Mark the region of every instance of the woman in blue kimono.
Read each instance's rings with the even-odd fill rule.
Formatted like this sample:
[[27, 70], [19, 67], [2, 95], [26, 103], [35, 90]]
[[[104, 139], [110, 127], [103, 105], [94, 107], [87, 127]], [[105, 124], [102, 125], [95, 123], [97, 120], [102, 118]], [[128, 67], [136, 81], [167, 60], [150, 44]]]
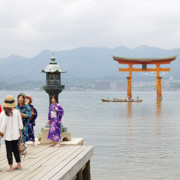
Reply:
[[31, 115], [31, 111], [29, 105], [25, 104], [25, 95], [24, 93], [20, 93], [18, 96], [17, 101], [18, 99], [18, 106], [17, 104], [16, 109], [18, 109], [20, 111], [22, 119], [23, 124], [22, 137], [22, 141], [24, 142], [28, 141], [28, 126], [30, 119]]
[[[64, 113], [64, 110], [63, 109], [58, 102], [58, 97], [56, 96], [51, 96], [51, 103], [52, 103], [49, 109], [48, 118], [48, 123], [50, 126], [49, 130], [48, 139], [52, 140], [52, 144], [50, 146], [52, 147], [56, 145], [58, 148], [60, 146], [61, 138], [61, 120]], [[57, 145], [56, 144], [57, 141]]]
[[35, 142], [34, 130], [35, 122], [36, 119], [38, 114], [37, 111], [31, 103], [32, 103], [32, 97], [28, 95], [26, 95], [25, 98], [25, 103], [28, 104], [31, 110], [31, 114], [30, 121], [28, 127], [28, 141], [33, 141], [33, 145], [36, 146], [37, 146]]

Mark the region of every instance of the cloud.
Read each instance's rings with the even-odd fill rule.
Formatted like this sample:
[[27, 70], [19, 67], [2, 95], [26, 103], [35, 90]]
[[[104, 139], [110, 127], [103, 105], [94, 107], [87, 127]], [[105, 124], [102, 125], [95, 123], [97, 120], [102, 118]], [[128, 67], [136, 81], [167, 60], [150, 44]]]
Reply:
[[68, 49], [85, 46], [86, 47], [91, 46], [96, 47], [101, 46], [114, 47], [122, 45], [133, 48], [143, 44], [169, 49], [170, 48], [175, 48], [180, 46], [180, 24], [179, 20], [180, 16], [179, 12], [180, 2], [176, 0], [167, 1], [169, 0], [45, 0], [47, 1], [39, 0], [34, 1], [26, 0], [2, 0], [0, 3], [0, 49], [1, 57], [12, 54], [17, 54], [27, 56], [33, 56], [41, 51], [45, 49], [58, 50]]

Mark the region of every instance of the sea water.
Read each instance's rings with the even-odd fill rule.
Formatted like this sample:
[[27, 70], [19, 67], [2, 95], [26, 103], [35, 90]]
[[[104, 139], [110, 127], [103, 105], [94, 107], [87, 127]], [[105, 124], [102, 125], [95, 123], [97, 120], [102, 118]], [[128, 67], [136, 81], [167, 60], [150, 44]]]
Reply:
[[[180, 92], [163, 92], [163, 101], [156, 101], [156, 92], [133, 92], [133, 97], [136, 98], [137, 96], [144, 101], [140, 103], [134, 103], [121, 102], [117, 103], [113, 102], [102, 102], [101, 99], [108, 96], [113, 98], [126, 96], [126, 92], [71, 92], [63, 91], [59, 97], [59, 101], [64, 109], [65, 113], [62, 120], [63, 125], [67, 127], [73, 138], [79, 137], [83, 137], [85, 141], [85, 145], [94, 145], [94, 155], [91, 160], [91, 171], [93, 180], [136, 180], [165, 179], [169, 180], [180, 179], [180, 96]], [[47, 122], [47, 120], [49, 101], [48, 95], [42, 91], [37, 92], [25, 92], [25, 94], [32, 96], [34, 105], [38, 112], [38, 117], [36, 122], [35, 131], [36, 136], [41, 129]], [[1, 105], [6, 95], [12, 95], [16, 98], [19, 92], [11, 91], [0, 91], [0, 99]]]

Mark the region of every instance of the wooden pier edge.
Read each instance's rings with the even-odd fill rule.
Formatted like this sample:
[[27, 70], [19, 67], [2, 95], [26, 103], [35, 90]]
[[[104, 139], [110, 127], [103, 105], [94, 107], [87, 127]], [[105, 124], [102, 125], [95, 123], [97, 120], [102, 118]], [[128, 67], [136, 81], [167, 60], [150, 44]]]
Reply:
[[[93, 155], [93, 146], [87, 146], [86, 150], [84, 151], [80, 154], [73, 160], [61, 171], [54, 175], [51, 179], [54, 180], [69, 180], [73, 179], [82, 180], [91, 180], [90, 165], [90, 159]], [[83, 168], [84, 167], [86, 168]]]

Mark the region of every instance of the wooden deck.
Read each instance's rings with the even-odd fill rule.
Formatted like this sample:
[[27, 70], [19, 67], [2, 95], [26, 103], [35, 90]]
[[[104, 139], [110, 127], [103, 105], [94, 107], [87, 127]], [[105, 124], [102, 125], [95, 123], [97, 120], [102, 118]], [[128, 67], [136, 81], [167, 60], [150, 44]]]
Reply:
[[[8, 179], [17, 180], [30, 180], [28, 179], [37, 180], [41, 179], [43, 180], [50, 179], [54, 180], [59, 179], [63, 180], [80, 179], [86, 179], [86, 174], [88, 179], [90, 179], [90, 159], [93, 154], [93, 146], [81, 146], [77, 145], [73, 146], [69, 145], [63, 145], [60, 147], [50, 147], [47, 145], [39, 145], [35, 147], [31, 145], [28, 145], [28, 151], [27, 155], [25, 159], [22, 158], [22, 164], [23, 170], [15, 170], [12, 172], [8, 172], [8, 164], [7, 162], [5, 146], [0, 147], [0, 180], [10, 180]], [[14, 167], [16, 164], [15, 159], [13, 161]]]

